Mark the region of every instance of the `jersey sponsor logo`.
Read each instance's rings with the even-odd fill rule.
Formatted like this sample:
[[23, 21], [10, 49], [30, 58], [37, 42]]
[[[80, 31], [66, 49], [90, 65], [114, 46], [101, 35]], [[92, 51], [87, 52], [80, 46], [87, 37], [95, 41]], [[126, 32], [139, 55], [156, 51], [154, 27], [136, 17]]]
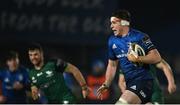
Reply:
[[136, 85], [134, 85], [130, 87], [131, 89], [136, 90]]
[[142, 97], [146, 98], [146, 95], [141, 89], [140, 93]]
[[45, 77], [49, 77], [53, 76], [53, 72], [51, 71], [46, 71], [47, 76]]
[[154, 46], [153, 44], [147, 47], [149, 48], [146, 49], [149, 49]]
[[118, 47], [114, 44], [113, 43], [112, 49], [116, 49]]
[[115, 56], [118, 58], [125, 57], [127, 57], [127, 54], [120, 54]]
[[144, 42], [146, 45], [151, 44], [152, 44], [151, 40], [150, 39]]
[[32, 80], [33, 83], [37, 83], [37, 80]]
[[37, 73], [37, 75], [38, 77], [42, 75], [44, 73], [41, 72], [39, 73]]
[[32, 82], [35, 83], [38, 81], [34, 78], [36, 77], [32, 77]]
[[144, 35], [143, 40], [142, 38], [143, 42], [143, 44], [144, 42], [146, 46], [147, 45], [152, 44], [152, 43], [149, 36], [148, 35]]

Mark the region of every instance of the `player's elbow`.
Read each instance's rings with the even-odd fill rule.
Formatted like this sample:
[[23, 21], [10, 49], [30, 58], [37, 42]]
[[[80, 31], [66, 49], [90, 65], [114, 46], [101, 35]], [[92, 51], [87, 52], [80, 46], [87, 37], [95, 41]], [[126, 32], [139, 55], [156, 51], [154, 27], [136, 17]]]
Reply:
[[160, 55], [159, 54], [155, 57], [154, 62], [155, 64], [161, 62], [162, 59]]
[[160, 63], [162, 59], [159, 53], [156, 49], [153, 50], [152, 51], [151, 49], [150, 54], [153, 59], [152, 63], [155, 64]]

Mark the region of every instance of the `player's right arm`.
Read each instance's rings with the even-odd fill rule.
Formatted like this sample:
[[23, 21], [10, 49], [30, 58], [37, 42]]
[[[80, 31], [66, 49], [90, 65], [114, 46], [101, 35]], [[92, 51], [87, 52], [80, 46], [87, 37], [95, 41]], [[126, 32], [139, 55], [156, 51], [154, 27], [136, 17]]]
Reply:
[[31, 69], [28, 73], [28, 76], [30, 80], [31, 94], [31, 96], [33, 100], [36, 100], [40, 97], [38, 96], [39, 90], [35, 83], [33, 83], [33, 79], [34, 75], [37, 75], [33, 73]]
[[162, 61], [160, 63], [156, 64], [156, 67], [164, 72], [165, 75], [168, 81], [168, 90], [170, 94], [176, 91], [176, 86], [174, 78], [171, 67], [170, 66], [163, 58]]
[[107, 90], [109, 87], [111, 83], [115, 76], [116, 71], [118, 63], [118, 60], [111, 60], [109, 59], [107, 68], [106, 73], [106, 77], [105, 75], [106, 80], [105, 81], [102, 85], [97, 91], [98, 98], [101, 98], [102, 100], [102, 95], [106, 90], [107, 92]]
[[116, 55], [113, 50], [113, 44], [116, 43], [112, 40], [114, 40], [112, 35], [109, 39], [108, 44], [108, 59], [109, 57], [107, 68], [106, 70], [105, 81], [102, 85], [97, 91], [97, 95], [99, 99], [100, 97], [102, 100], [102, 95], [109, 87], [111, 83], [115, 76], [116, 71], [118, 64], [118, 57], [117, 59]]

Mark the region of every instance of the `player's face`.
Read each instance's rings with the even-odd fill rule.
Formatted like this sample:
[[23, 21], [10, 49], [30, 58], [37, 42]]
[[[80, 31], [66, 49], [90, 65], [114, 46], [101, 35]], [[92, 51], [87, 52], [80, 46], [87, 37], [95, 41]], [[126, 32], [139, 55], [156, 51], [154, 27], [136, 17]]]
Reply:
[[6, 65], [7, 63], [8, 68], [12, 71], [18, 70], [17, 69], [19, 65], [19, 59], [17, 58], [13, 58], [8, 60], [7, 59]]
[[41, 64], [43, 61], [43, 53], [39, 50], [29, 50], [28, 54], [29, 52], [29, 58], [31, 62], [33, 65], [37, 65], [37, 66]]
[[115, 17], [111, 17], [110, 22], [111, 22], [111, 26], [110, 26], [112, 30], [113, 31], [115, 36], [120, 35], [122, 35], [123, 30], [123, 26], [121, 26], [120, 22], [121, 20], [119, 18]]

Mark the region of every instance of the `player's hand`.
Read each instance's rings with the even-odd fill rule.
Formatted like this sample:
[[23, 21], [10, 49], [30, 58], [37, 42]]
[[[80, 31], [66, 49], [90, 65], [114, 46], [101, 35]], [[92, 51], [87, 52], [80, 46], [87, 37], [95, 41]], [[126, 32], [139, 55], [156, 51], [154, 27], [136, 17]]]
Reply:
[[33, 100], [37, 100], [39, 98], [38, 93], [39, 95], [39, 91], [37, 87], [36, 86], [32, 86], [31, 89], [32, 96]]
[[15, 82], [13, 85], [13, 87], [15, 90], [19, 90], [23, 88], [23, 84], [22, 84], [19, 82]]
[[6, 102], [6, 97], [5, 97], [2, 95], [0, 95], [0, 104], [2, 104]]
[[131, 47], [129, 47], [127, 55], [128, 60], [132, 62], [139, 62], [139, 58], [138, 54], [134, 51], [133, 51]]
[[103, 99], [103, 93], [105, 93], [107, 91], [109, 87], [105, 84], [103, 84], [97, 91], [97, 95], [98, 99], [104, 100]]
[[175, 92], [176, 90], [176, 84], [174, 83], [169, 83], [168, 86], [168, 92], [171, 94]]
[[136, 57], [132, 54], [128, 53], [127, 56], [128, 60], [132, 62], [139, 62], [139, 56]]
[[87, 86], [87, 85], [83, 87], [82, 88], [82, 92], [83, 98], [86, 98], [89, 94], [91, 90], [92, 89]]

